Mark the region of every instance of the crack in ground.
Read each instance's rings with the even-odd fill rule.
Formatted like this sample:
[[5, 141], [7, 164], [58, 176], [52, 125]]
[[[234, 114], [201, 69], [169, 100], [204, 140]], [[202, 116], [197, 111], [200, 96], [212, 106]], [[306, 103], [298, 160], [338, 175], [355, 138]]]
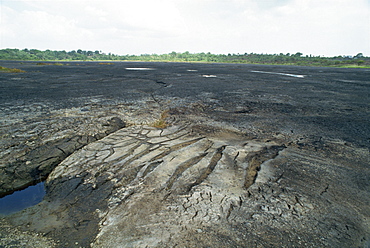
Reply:
[[258, 171], [260, 170], [260, 166], [265, 162], [268, 160], [276, 158], [278, 156], [279, 152], [286, 148], [285, 146], [273, 146], [269, 148], [265, 148], [261, 151], [255, 152], [250, 154], [249, 157], [248, 166], [246, 170], [245, 177], [244, 185], [244, 189], [248, 189], [255, 181], [258, 175]]

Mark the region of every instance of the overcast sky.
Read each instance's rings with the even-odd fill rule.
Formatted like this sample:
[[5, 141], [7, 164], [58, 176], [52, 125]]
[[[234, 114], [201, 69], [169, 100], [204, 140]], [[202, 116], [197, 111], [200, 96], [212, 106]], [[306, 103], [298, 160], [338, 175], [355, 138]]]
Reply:
[[128, 0], [0, 0], [1, 7], [0, 40], [0, 48], [39, 49], [64, 50], [69, 51], [77, 49], [108, 52], [121, 55], [128, 54], [183, 52], [209, 52], [218, 54], [237, 53], [292, 53], [301, 52], [305, 55], [322, 55], [326, 56], [363, 54], [370, 57], [370, 0]]

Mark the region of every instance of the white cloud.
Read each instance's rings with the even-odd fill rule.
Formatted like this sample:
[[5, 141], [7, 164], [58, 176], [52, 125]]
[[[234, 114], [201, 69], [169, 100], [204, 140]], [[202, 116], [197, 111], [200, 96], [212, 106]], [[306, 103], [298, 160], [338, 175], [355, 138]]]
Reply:
[[326, 55], [354, 54], [361, 52], [370, 56], [369, 2], [365, 0], [231, 0], [128, 0], [115, 1], [109, 0], [76, 0], [72, 1], [46, 0], [41, 1], [27, 0], [12, 1], [4, 0], [1, 3], [1, 48], [7, 47], [73, 50], [71, 49], [101, 50], [120, 54], [163, 53], [174, 51], [207, 52], [220, 53], [255, 52], [260, 53], [301, 52], [305, 54]]
[[75, 43], [79, 45], [83, 45], [81, 40], [92, 39], [93, 33], [89, 30], [80, 28], [76, 24], [75, 20], [71, 20], [63, 16], [57, 15], [52, 15], [46, 12], [40, 11], [30, 11], [26, 10], [18, 13], [13, 12], [11, 18], [8, 16], [4, 18], [16, 20], [16, 22], [12, 21], [6, 25], [14, 35], [10, 36], [5, 35], [2, 40], [7, 46], [11, 47], [16, 46], [22, 48], [37, 48], [41, 46], [41, 48], [46, 49], [49, 47], [57, 47], [61, 49], [67, 44]]
[[293, 1], [285, 1], [285, 4], [279, 4], [275, 7], [271, 6], [265, 9], [260, 9], [259, 5], [244, 5], [244, 10], [234, 22], [240, 24], [231, 27], [232, 32], [241, 34], [240, 41], [235, 41], [234, 47], [238, 47], [243, 52], [242, 43], [245, 51], [276, 53], [283, 52], [295, 52], [300, 51], [306, 54], [326, 55], [353, 54], [361, 51], [370, 55], [369, 5], [366, 1], [360, 0], [349, 1], [319, 0], [295, 0]]

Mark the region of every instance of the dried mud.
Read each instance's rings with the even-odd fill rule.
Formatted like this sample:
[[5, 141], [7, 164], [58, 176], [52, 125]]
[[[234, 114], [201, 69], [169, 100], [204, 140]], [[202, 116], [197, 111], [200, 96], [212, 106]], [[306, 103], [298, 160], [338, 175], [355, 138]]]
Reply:
[[[6, 195], [46, 179], [46, 197], [37, 205], [17, 213], [0, 218], [0, 247], [76, 247], [368, 247], [370, 243], [369, 195], [370, 163], [370, 106], [368, 102], [370, 90], [370, 71], [365, 69], [351, 69], [249, 65], [170, 63], [136, 63], [120, 62], [104, 65], [93, 62], [71, 62], [60, 65], [1, 61], [2, 66], [23, 69], [26, 73], [0, 74], [1, 92], [0, 196]], [[150, 68], [153, 70], [135, 70], [131, 68]]]

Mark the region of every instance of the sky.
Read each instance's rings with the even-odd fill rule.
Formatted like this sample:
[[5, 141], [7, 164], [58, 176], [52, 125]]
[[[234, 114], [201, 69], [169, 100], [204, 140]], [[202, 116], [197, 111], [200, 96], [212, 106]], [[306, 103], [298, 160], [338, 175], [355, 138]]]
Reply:
[[370, 0], [62, 0], [0, 0], [0, 49], [8, 48], [49, 50], [84, 50], [99, 51], [121, 55], [132, 54], [159, 54], [190, 51], [190, 53], [207, 52], [217, 54], [240, 53], [257, 53], [272, 54], [301, 52], [305, 55], [323, 56], [354, 55], [361, 53], [370, 57]]

